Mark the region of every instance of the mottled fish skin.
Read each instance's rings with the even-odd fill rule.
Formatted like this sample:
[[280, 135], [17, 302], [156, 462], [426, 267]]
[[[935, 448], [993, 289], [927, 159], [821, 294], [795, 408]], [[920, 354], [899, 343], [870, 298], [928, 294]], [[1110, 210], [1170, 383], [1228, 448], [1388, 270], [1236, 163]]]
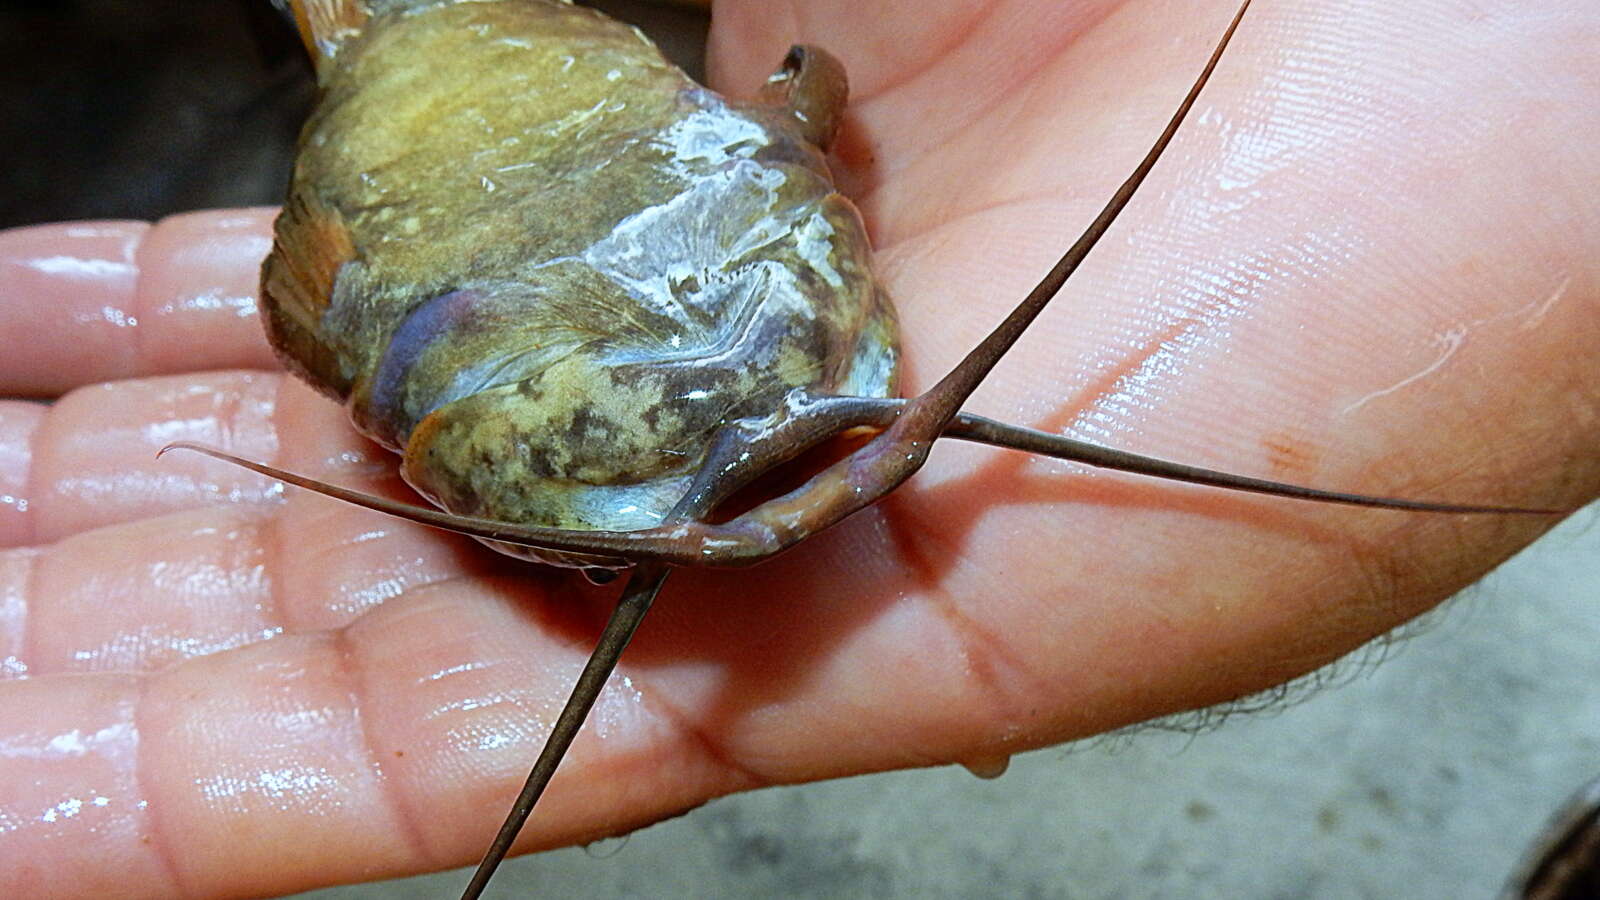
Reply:
[[325, 94], [304, 132], [290, 192], [263, 275], [269, 337], [290, 368], [344, 403], [360, 430], [404, 455], [403, 475], [421, 492], [451, 512], [560, 528], [627, 530], [656, 525], [686, 490], [716, 429], [730, 419], [771, 414], [790, 390], [882, 397], [894, 392], [897, 355], [893, 311], [870, 271], [868, 243], [857, 210], [835, 190], [824, 160], [783, 108], [731, 102], [691, 82], [635, 30], [584, 8], [540, 0], [410, 2], [375, 13], [318, 68]]

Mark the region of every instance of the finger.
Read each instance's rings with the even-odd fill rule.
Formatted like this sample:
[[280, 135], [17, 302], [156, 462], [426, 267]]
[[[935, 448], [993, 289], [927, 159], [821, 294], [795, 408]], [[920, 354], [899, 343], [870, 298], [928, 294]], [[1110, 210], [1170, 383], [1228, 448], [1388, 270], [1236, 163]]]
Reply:
[[13, 613], [0, 627], [10, 646], [11, 671], [33, 677], [65, 672], [140, 671], [272, 636], [282, 630], [272, 593], [261, 536], [266, 526], [261, 510], [207, 511], [180, 514], [101, 529], [50, 546], [0, 551], [0, 593], [11, 598]]
[[[276, 894], [285, 877], [308, 878], [296, 861], [353, 879], [366, 864], [381, 872], [404, 855], [398, 830], [378, 799], [378, 773], [365, 756], [346, 681], [338, 676], [333, 653], [286, 653], [293, 638], [262, 645], [239, 663], [255, 662], [250, 673], [215, 665], [152, 678], [105, 674], [31, 679], [0, 683], [0, 698], [16, 715], [5, 718], [0, 736], [0, 811], [10, 826], [0, 836], [0, 890], [10, 896], [234, 896]], [[225, 753], [224, 744], [247, 735], [262, 742]], [[258, 806], [275, 808], [276, 816], [251, 816]], [[321, 795], [295, 793], [310, 783], [319, 786]], [[304, 667], [292, 675], [282, 667], [297, 664]]]
[[[126, 382], [89, 391], [90, 400], [109, 397], [122, 423], [108, 423], [70, 395], [50, 411], [63, 420], [47, 427], [85, 435], [67, 444], [39, 441], [41, 493], [24, 513], [43, 511], [41, 533], [62, 533], [30, 549], [9, 551], [0, 579], [0, 595], [10, 613], [1, 618], [12, 670], [37, 675], [68, 671], [145, 670], [282, 634], [345, 626], [370, 608], [415, 586], [504, 566], [495, 555], [476, 552], [467, 542], [306, 494], [282, 498], [268, 483], [219, 485], [210, 478], [238, 473], [186, 470], [178, 454], [155, 461], [148, 446], [129, 446], [115, 437], [132, 434], [134, 444], [172, 433], [171, 378]], [[395, 476], [391, 459], [348, 429], [336, 407], [299, 385], [288, 381], [284, 403], [274, 399], [270, 422], [293, 448], [281, 454], [294, 467], [328, 473], [375, 494], [409, 494]], [[260, 387], [253, 379], [218, 376], [181, 383], [181, 393], [204, 410], [247, 408], [237, 393]], [[249, 430], [234, 419], [209, 431], [220, 442]], [[194, 428], [199, 416], [180, 412], [174, 417]]]
[[0, 832], [0, 891], [9, 896], [62, 897], [111, 896], [145, 898], [181, 896], [169, 859], [154, 840], [153, 816], [139, 786], [140, 737], [134, 716], [141, 680], [129, 675], [101, 675], [76, 679], [25, 679], [0, 682], [0, 701], [8, 712], [0, 722], [0, 814], [9, 826]]
[[347, 625], [383, 602], [429, 583], [495, 569], [492, 558], [406, 523], [375, 519], [356, 509], [307, 496], [270, 508], [217, 508], [180, 512], [96, 529], [45, 547], [0, 551], [0, 658], [7, 660], [0, 674], [39, 676], [66, 673], [152, 671], [187, 659], [292, 634], [314, 633]]
[[19, 401], [0, 401], [0, 547], [16, 546], [32, 542], [32, 520], [30, 508], [32, 455], [36, 431], [47, 414], [48, 408], [42, 404]]
[[[557, 687], [582, 661], [585, 647], [540, 637], [548, 624], [527, 615], [528, 581], [500, 585], [498, 598], [476, 591], [459, 598], [442, 588], [393, 604], [344, 636], [288, 637], [187, 662], [140, 680], [109, 674], [0, 683], [0, 703], [28, 714], [0, 722], [1, 812], [13, 826], [0, 833], [0, 889], [13, 896], [37, 872], [88, 896], [105, 883], [109, 859], [124, 882], [117, 896], [267, 895], [344, 881], [367, 880], [465, 861], [495, 827], [484, 810], [526, 765], [524, 754]], [[667, 766], [664, 746], [684, 750], [681, 736], [660, 722], [636, 691], [617, 686], [601, 699], [596, 720], [610, 726], [604, 741], [591, 732], [578, 740], [581, 765], [569, 776], [601, 787], [557, 797], [534, 840], [567, 840], [675, 811], [729, 784], [725, 770], [698, 752]], [[85, 733], [101, 741], [84, 752], [37, 752]], [[66, 804], [74, 815], [49, 815]]]
[[8, 351], [0, 360], [0, 392], [13, 395], [53, 396], [80, 385], [139, 376], [223, 368], [277, 368], [259, 328], [256, 297], [259, 265], [270, 247], [271, 210], [255, 209], [195, 213], [171, 217], [152, 226], [130, 222], [71, 223], [25, 227], [0, 232], [0, 329]]
[[276, 501], [281, 493], [271, 482], [200, 459], [155, 459], [156, 451], [174, 439], [188, 439], [238, 448], [242, 454], [269, 459], [278, 454], [278, 441], [273, 422], [282, 375], [237, 372], [129, 380], [77, 390], [52, 405], [34, 430], [27, 452], [30, 483], [26, 525], [36, 543], [48, 543], [89, 529], [199, 506], [226, 503], [266, 504]]
[[281, 498], [282, 487], [231, 466], [216, 464], [194, 454], [170, 454], [157, 459], [156, 452], [174, 441], [189, 440], [312, 472], [335, 473], [362, 483], [394, 476], [393, 457], [356, 435], [339, 407], [300, 383], [276, 373], [222, 372], [128, 380], [74, 391], [49, 407], [17, 403], [1, 408], [15, 425], [0, 429], [0, 446], [13, 480], [27, 483], [12, 531], [35, 543], [47, 543], [94, 528], [206, 505], [272, 503]]

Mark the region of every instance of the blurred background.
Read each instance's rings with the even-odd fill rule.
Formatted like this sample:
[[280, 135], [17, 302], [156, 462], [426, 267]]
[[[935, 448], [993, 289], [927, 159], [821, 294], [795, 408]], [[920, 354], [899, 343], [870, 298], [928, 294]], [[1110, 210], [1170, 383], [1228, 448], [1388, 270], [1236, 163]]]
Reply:
[[[957, 768], [878, 775], [728, 798], [621, 840], [513, 860], [495, 883], [496, 896], [626, 897], [1437, 898], [1493, 898], [1529, 842], [1566, 796], [1600, 773], [1600, 534], [1591, 508], [1420, 624], [1281, 694], [1239, 704], [1240, 715], [1198, 715], [1085, 745], [1028, 754], [998, 780], [982, 781]], [[152, 218], [199, 208], [276, 203], [282, 194], [296, 133], [313, 93], [296, 37], [264, 0], [4, 0], [0, 8], [0, 226], [85, 218]], [[597, 4], [657, 35], [676, 59], [697, 72], [706, 13], [621, 0]], [[446, 874], [302, 895], [318, 900], [455, 896], [466, 876]]]
[[[314, 97], [309, 65], [292, 26], [265, 0], [0, 0], [0, 193], [0, 227], [85, 218], [151, 219], [195, 209], [279, 203], [283, 197], [297, 133]], [[670, 56], [698, 77], [708, 16], [704, 9], [636, 0], [603, 0], [589, 3], [655, 33]]]

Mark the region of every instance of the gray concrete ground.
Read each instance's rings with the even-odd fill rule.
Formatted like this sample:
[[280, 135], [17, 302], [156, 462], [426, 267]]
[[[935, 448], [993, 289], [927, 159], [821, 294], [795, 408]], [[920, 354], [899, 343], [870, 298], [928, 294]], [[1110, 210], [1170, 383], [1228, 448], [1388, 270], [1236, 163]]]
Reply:
[[[1407, 640], [1358, 653], [1335, 670], [1334, 683], [1199, 734], [1153, 731], [1019, 757], [1001, 779], [983, 782], [958, 768], [895, 773], [734, 796], [598, 848], [562, 850], [511, 861], [493, 889], [497, 897], [1004, 898], [1389, 898], [1464, 900], [1493, 897], [1528, 843], [1564, 797], [1600, 772], [1600, 508], [1587, 509], [1413, 629]], [[461, 872], [304, 894], [304, 900], [451, 897], [467, 879]]]

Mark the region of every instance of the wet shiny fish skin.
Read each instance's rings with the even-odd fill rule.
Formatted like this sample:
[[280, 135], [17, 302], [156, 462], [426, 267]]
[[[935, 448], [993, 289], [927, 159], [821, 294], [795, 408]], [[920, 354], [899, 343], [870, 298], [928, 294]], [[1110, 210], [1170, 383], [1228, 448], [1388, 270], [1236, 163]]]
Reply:
[[[290, 369], [346, 404], [358, 429], [404, 455], [403, 474], [414, 487], [450, 512], [557, 528], [627, 530], [656, 526], [687, 489], [715, 430], [729, 420], [772, 413], [792, 390], [882, 398], [894, 394], [897, 357], [893, 311], [870, 271], [868, 243], [857, 210], [836, 189], [804, 119], [782, 104], [731, 102], [689, 80], [634, 29], [564, 2], [397, 3], [367, 20], [318, 65], [324, 94], [304, 132], [289, 195], [262, 277], [269, 338]], [[548, 562], [583, 562], [568, 555], [490, 545]]]

